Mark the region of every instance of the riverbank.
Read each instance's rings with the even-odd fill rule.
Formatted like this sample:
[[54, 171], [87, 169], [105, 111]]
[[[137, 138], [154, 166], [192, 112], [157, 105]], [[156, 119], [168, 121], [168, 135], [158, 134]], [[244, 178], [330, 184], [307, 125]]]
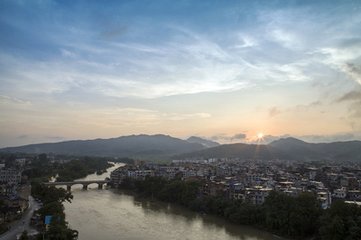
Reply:
[[[285, 193], [272, 191], [261, 206], [238, 200], [233, 200], [220, 195], [216, 196], [203, 195], [201, 189], [202, 183], [198, 181], [183, 181], [179, 179], [168, 180], [158, 177], [146, 177], [144, 180], [125, 178], [120, 185], [120, 188], [132, 191], [143, 197], [160, 200], [169, 203], [178, 204], [196, 212], [209, 214], [217, 216], [236, 224], [252, 226], [289, 238], [298, 239], [339, 239], [338, 236], [349, 236], [349, 239], [360, 239], [361, 228], [357, 227], [357, 222], [361, 213], [361, 208], [354, 204], [347, 204], [342, 201], [336, 201], [332, 204], [330, 209], [325, 210], [321, 209], [320, 204], [315, 195], [309, 192], [304, 192], [294, 197], [289, 196]], [[342, 223], [342, 228], [339, 227], [338, 223]]]
[[[201, 182], [195, 181], [167, 180], [157, 177], [148, 177], [144, 180], [136, 180], [128, 178], [125, 178], [119, 186], [119, 189], [125, 191], [129, 194], [135, 194], [136, 197], [143, 198], [151, 201], [154, 200], [161, 201], [165, 203], [175, 204], [188, 209], [196, 213], [218, 217], [235, 224], [242, 226], [250, 226], [258, 229], [262, 231], [267, 231], [277, 236], [279, 233], [269, 229], [264, 225], [260, 224], [265, 216], [263, 208], [257, 205], [244, 203], [240, 201], [233, 201], [226, 199], [223, 197], [216, 197], [206, 196], [200, 197], [199, 190], [201, 186]], [[283, 236], [290, 238], [289, 234], [288, 236]]]
[[[104, 172], [115, 165], [106, 161], [102, 158], [97, 158], [83, 157], [79, 159], [76, 159], [60, 164], [52, 162], [47, 158], [46, 154], [42, 154], [37, 158], [35, 158], [29, 168], [22, 173], [27, 176], [32, 185], [31, 194], [38, 199], [40, 199], [43, 205], [37, 212], [40, 216], [41, 225], [38, 229], [43, 235], [48, 237], [51, 239], [61, 235], [63, 239], [76, 239], [77, 235], [77, 231], [69, 228], [65, 218], [63, 202], [72, 200], [72, 195], [64, 189], [52, 187], [46, 187], [41, 183], [51, 180], [51, 177], [56, 175], [57, 177], [56, 181], [62, 181], [66, 180], [71, 181], [81, 177], [85, 177], [96, 172]], [[43, 224], [46, 216], [51, 216], [50, 224]]]
[[[170, 239], [181, 240], [187, 239], [204, 240], [237, 240], [241, 239], [246, 240], [279, 240], [280, 238], [264, 231], [254, 228], [231, 223], [216, 216], [200, 214], [178, 205], [171, 204], [160, 201], [137, 197], [122, 190], [115, 189], [99, 190], [96, 185], [90, 185], [87, 191], [82, 190], [81, 187], [76, 185], [72, 190], [73, 198], [72, 203], [64, 203], [66, 218], [69, 224], [72, 229], [77, 229], [79, 233], [79, 240], [92, 240], [105, 239], [109, 240], [128, 239], [166, 240]], [[102, 175], [91, 174], [84, 178], [76, 180], [97, 180], [109, 177], [110, 172], [123, 164], [117, 165], [109, 169]]]
[[121, 190], [114, 189], [104, 190], [99, 190], [95, 188], [85, 191], [78, 189], [74, 189], [73, 193], [74, 197], [72, 203], [64, 203], [66, 216], [70, 227], [79, 230], [79, 240], [96, 240], [100, 239], [115, 240], [121, 239], [126, 240], [136, 239], [159, 240], [167, 240], [171, 239], [180, 240], [188, 239], [201, 240], [237, 240], [241, 239], [246, 240], [279, 240], [281, 239], [267, 232], [255, 228], [234, 224], [215, 216], [196, 213], [178, 205], [165, 203], [160, 201], [136, 197]]
[[[334, 201], [330, 209], [321, 209], [321, 205], [314, 194], [310, 192], [304, 192], [294, 197], [288, 195], [284, 193], [275, 191], [271, 192], [264, 203], [260, 205], [256, 205], [238, 200], [233, 200], [221, 195], [213, 196], [202, 194], [202, 182], [197, 180], [191, 181], [185, 181], [178, 179], [167, 180], [159, 177], [147, 177], [143, 180], [130, 178], [124, 178], [119, 187], [123, 189], [129, 190], [143, 197], [160, 200], [165, 202], [178, 204], [196, 212], [210, 214], [217, 216], [236, 224], [252, 226], [289, 238], [298, 239], [336, 239], [341, 235], [343, 240], [346, 235], [351, 239], [361, 239], [361, 228], [357, 226], [357, 222], [361, 213], [361, 208], [354, 204], [348, 204], [341, 201]], [[340, 229], [338, 224], [342, 224]]]

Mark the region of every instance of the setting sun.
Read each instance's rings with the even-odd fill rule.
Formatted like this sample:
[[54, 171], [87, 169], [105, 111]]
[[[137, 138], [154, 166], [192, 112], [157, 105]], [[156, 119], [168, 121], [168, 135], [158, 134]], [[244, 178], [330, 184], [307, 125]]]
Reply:
[[261, 138], [262, 140], [264, 135], [263, 133], [259, 133], [258, 132], [257, 137], [260, 141]]

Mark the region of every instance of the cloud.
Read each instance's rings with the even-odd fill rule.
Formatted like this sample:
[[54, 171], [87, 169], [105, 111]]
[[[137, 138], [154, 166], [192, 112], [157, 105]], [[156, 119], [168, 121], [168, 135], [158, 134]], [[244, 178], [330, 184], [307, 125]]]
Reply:
[[289, 135], [276, 136], [270, 135], [265, 135], [264, 137], [263, 135], [262, 143], [263, 143], [267, 144], [271, 142], [279, 139], [282, 138], [288, 137]]
[[239, 34], [239, 41], [242, 43], [238, 44], [236, 44], [231, 48], [240, 49], [241, 49], [253, 47], [258, 45], [257, 40], [252, 37], [247, 35], [241, 34]]
[[[58, 36], [55, 45], [65, 59], [52, 58], [45, 62], [12, 56], [14, 64], [10, 64], [12, 74], [19, 75], [15, 78], [10, 76], [15, 81], [8, 81], [12, 88], [24, 89], [35, 94], [43, 92], [57, 93], [67, 91], [79, 82], [84, 82], [82, 88], [100, 93], [106, 96], [121, 97], [156, 98], [166, 96], [212, 92], [234, 91], [258, 85], [296, 81], [306, 81], [311, 80], [303, 70], [309, 63], [299, 58], [285, 63], [284, 59], [289, 54], [293, 54], [290, 49], [282, 52], [283, 59], [275, 58], [270, 49], [270, 54], [262, 54], [252, 47], [269, 48], [265, 39], [256, 40], [259, 35], [251, 32], [239, 34], [238, 30], [233, 30], [229, 33], [236, 35], [236, 41], [226, 44], [208, 33], [200, 31], [195, 31], [191, 28], [162, 24], [158, 23], [158, 26], [171, 34], [171, 38], [160, 38], [157, 42], [140, 40], [126, 41], [89, 41], [97, 32], [91, 29], [84, 31], [71, 31]], [[106, 29], [102, 34], [108, 37], [115, 37], [125, 31], [123, 26]], [[149, 26], [151, 31], [155, 27]], [[240, 52], [234, 49], [241, 48]], [[241, 52], [245, 49], [249, 49], [245, 52]], [[7, 58], [3, 62], [9, 62]]]
[[212, 115], [208, 113], [204, 113], [200, 112], [200, 113], [182, 114], [178, 113], [162, 114], [162, 116], [169, 120], [176, 121], [182, 120], [199, 119], [204, 119], [212, 117], [210, 116]]
[[359, 102], [355, 102], [350, 105], [349, 110], [351, 113], [351, 117], [355, 118], [359, 118], [360, 120], [361, 116], [361, 101], [357, 101]]
[[[349, 112], [349, 116], [347, 116], [351, 119], [356, 118], [361, 118], [361, 91], [351, 91], [341, 96], [338, 100], [337, 98], [337, 102], [348, 102], [350, 103], [348, 107]], [[353, 123], [352, 125], [353, 127], [358, 126], [358, 124]]]
[[169, 121], [199, 120], [204, 119], [211, 117], [209, 113], [200, 112], [192, 113], [163, 112], [148, 109], [136, 108], [129, 108], [111, 107], [106, 109], [102, 108], [89, 112], [84, 113], [94, 120], [94, 123], [98, 122], [108, 127], [113, 126], [121, 125], [125, 126], [146, 126], [160, 124]]
[[273, 117], [281, 113], [281, 110], [280, 109], [276, 107], [271, 107], [273, 108], [269, 109], [269, 116], [272, 117]]
[[257, 138], [257, 137], [250, 139], [249, 139], [247, 143], [254, 144], [268, 144], [272, 142], [273, 141], [277, 140], [281, 138], [285, 138], [290, 136], [288, 135], [275, 136], [273, 135], [265, 135], [260, 139]]
[[230, 140], [230, 137], [223, 133], [215, 135], [214, 135], [209, 138], [212, 140], [218, 141], [223, 140], [228, 140], [226, 141]]
[[246, 140], [247, 136], [247, 135], [243, 133], [233, 134], [235, 135], [230, 135], [222, 133], [210, 137], [210, 139], [217, 141], [225, 142], [227, 143], [235, 141], [242, 141], [242, 142]]
[[25, 134], [17, 136], [18, 139], [25, 139], [29, 137], [28, 135]]
[[299, 39], [295, 34], [290, 31], [287, 31], [283, 29], [278, 28], [274, 28], [270, 33], [270, 37], [271, 35], [275, 41], [280, 43], [282, 45], [287, 48], [293, 49], [299, 45]]
[[347, 101], [361, 101], [361, 91], [351, 91], [345, 94], [337, 100], [338, 102]]
[[3, 104], [7, 103], [16, 104], [25, 105], [29, 105], [32, 103], [29, 101], [27, 101], [19, 98], [7, 96], [5, 95], [0, 95], [0, 104], [3, 103]]
[[76, 57], [76, 54], [75, 53], [70, 51], [66, 49], [60, 49], [62, 56], [67, 57], [71, 57], [72, 58]]
[[60, 136], [44, 136], [45, 139], [49, 139], [48, 140], [53, 142], [54, 141], [63, 141], [67, 139], [67, 138]]
[[343, 68], [346, 73], [353, 79], [356, 80], [360, 85], [361, 83], [361, 65], [357, 65], [353, 63], [346, 63]]
[[236, 134], [230, 138], [233, 140], [241, 140], [246, 138], [248, 136], [246, 134], [242, 133], [237, 133], [239, 134]]
[[100, 32], [100, 38], [108, 41], [115, 40], [121, 36], [123, 36], [128, 30], [129, 29], [125, 26], [115, 26], [111, 27], [107, 28], [109, 29], [105, 29], [105, 30]]
[[361, 84], [361, 70], [359, 62], [359, 58], [361, 55], [361, 44], [354, 45], [356, 44], [351, 44], [351, 45], [332, 47], [334, 48], [322, 48], [315, 52], [321, 54], [319, 61], [339, 71], [344, 73], [356, 82], [356, 83]]
[[291, 107], [279, 109], [281, 108], [274, 106], [268, 109], [268, 115], [271, 119], [272, 118], [280, 114], [287, 113], [292, 113], [296, 112], [299, 114], [300, 111], [306, 112], [318, 107], [322, 105], [323, 104], [322, 101], [318, 100], [312, 102], [304, 104], [299, 104]]
[[352, 133], [343, 133], [327, 135], [291, 135], [287, 134], [276, 136], [278, 135], [265, 135], [261, 141], [257, 139], [249, 141], [249, 143], [257, 144], [261, 143], [262, 144], [268, 144], [272, 142], [273, 141], [283, 138], [293, 137], [310, 143], [322, 143], [342, 141], [361, 140], [361, 132], [354, 132]]
[[322, 105], [322, 101], [318, 100], [305, 104], [300, 104], [295, 106], [295, 107], [288, 109], [288, 111], [308, 111], [314, 108]]
[[307, 135], [299, 136], [298, 138], [307, 142], [314, 143], [333, 142], [343, 141], [360, 140], [361, 138], [361, 134], [356, 132], [354, 133], [344, 133], [329, 135]]

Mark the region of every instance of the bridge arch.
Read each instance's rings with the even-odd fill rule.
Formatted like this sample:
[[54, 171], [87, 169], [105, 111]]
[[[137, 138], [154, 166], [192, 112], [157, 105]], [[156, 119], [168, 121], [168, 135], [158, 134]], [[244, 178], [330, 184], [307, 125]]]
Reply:
[[83, 180], [85, 181], [81, 181], [63, 182], [49, 182], [43, 183], [44, 185], [51, 186], [66, 186], [67, 190], [70, 191], [71, 191], [72, 186], [80, 184], [84, 190], [87, 190], [89, 185], [93, 184], [97, 184], [98, 185], [98, 189], [102, 189], [104, 185], [109, 183], [111, 181], [107, 180]]

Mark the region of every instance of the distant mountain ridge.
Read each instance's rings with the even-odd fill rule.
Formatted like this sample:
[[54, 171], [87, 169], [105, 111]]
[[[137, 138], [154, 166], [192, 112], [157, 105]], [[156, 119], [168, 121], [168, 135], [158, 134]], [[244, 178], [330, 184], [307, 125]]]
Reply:
[[156, 135], [147, 135], [144, 134], [140, 135], [121, 136], [117, 138], [86, 140], [77, 140], [54, 143], [50, 143], [34, 144], [16, 147], [12, 147], [1, 149], [1, 151], [12, 152], [39, 153], [48, 153], [74, 155], [105, 156], [144, 158], [153, 158], [162, 157], [160, 158], [168, 157], [172, 155], [200, 150], [205, 148], [202, 144], [196, 143], [190, 143], [190, 142], [169, 136], [160, 134]]
[[293, 138], [283, 138], [275, 141], [269, 144], [271, 146], [285, 152], [291, 156], [297, 154], [303, 154], [304, 157], [300, 159], [305, 159], [326, 160], [330, 159], [333, 160], [354, 160], [361, 161], [361, 141], [354, 140], [354, 141], [335, 142], [329, 143], [309, 143]]
[[289, 137], [291, 138], [283, 138], [272, 142], [266, 145], [262, 144], [257, 145], [253, 144], [245, 144], [241, 143], [233, 144], [226, 144], [211, 148], [183, 154], [177, 156], [177, 158], [229, 158], [252, 159], [258, 159], [269, 160], [273, 159], [294, 160], [310, 160], [314, 161], [321, 160], [342, 160], [361, 161], [361, 141], [333, 142], [335, 143], [308, 143], [298, 139]]
[[270, 160], [275, 159], [300, 161], [307, 160], [348, 160], [361, 161], [361, 141], [336, 142], [332, 143], [308, 143], [295, 138], [283, 138], [272, 142], [268, 144], [247, 144], [243, 143], [227, 144], [221, 145], [218, 143], [194, 136], [184, 140], [161, 134], [155, 135], [133, 135], [107, 139], [81, 140], [68, 141], [56, 143], [50, 143], [34, 144], [16, 147], [12, 147], [0, 149], [3, 152], [46, 153], [73, 155], [105, 156], [116, 157], [131, 157], [141, 159], [171, 159], [194, 158], [226, 158], [257, 159]]

